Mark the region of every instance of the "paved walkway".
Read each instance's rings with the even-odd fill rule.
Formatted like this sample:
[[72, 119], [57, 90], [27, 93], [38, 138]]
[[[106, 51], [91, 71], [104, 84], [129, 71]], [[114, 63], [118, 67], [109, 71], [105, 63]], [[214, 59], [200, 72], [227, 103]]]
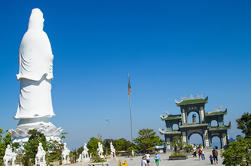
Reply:
[[[170, 153], [162, 154], [160, 154], [160, 166], [202, 166], [211, 165], [210, 163], [209, 156], [211, 153], [211, 151], [206, 151], [205, 154], [206, 159], [204, 160], [199, 160], [198, 158], [194, 158], [191, 156], [189, 156], [187, 160], [168, 160]], [[118, 161], [120, 160], [122, 161], [127, 160], [128, 164], [128, 166], [140, 166], [141, 157], [139, 156], [137, 157], [135, 157], [132, 159], [125, 157], [119, 157], [116, 159], [112, 159], [108, 161], [109, 165], [110, 166], [118, 166]], [[77, 163], [75, 164], [70, 165], [72, 166], [87, 166], [87, 164], [85, 163]], [[154, 160], [154, 156], [152, 154], [151, 159], [150, 166], [155, 166]], [[222, 159], [220, 156], [220, 151], [219, 153], [219, 166], [222, 165]]]

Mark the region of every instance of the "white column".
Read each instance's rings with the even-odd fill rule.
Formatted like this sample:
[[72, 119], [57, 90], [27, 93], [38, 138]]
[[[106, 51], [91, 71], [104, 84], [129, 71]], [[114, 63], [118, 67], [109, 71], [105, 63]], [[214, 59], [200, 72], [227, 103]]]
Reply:
[[182, 132], [182, 141], [183, 143], [187, 143], [187, 141], [186, 132]]
[[210, 146], [209, 143], [208, 134], [208, 130], [205, 130], [203, 136], [204, 134], [204, 145], [205, 147], [209, 147]]
[[182, 107], [182, 124], [186, 124], [186, 118], [185, 111]]
[[200, 108], [200, 119], [202, 123], [205, 119], [205, 117], [204, 112], [205, 114], [204, 109], [202, 105]]
[[167, 150], [171, 150], [170, 142], [170, 138], [166, 138], [166, 140]]
[[222, 148], [227, 145], [227, 138], [225, 133], [223, 133], [222, 136]]

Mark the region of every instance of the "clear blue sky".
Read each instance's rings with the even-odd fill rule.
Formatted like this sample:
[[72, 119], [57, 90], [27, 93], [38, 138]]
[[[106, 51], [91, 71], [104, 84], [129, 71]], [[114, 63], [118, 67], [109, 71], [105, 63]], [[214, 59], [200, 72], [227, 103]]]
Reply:
[[[68, 132], [67, 141], [70, 147], [79, 147], [91, 137], [100, 134], [105, 138], [130, 138], [129, 112], [127, 94], [127, 71], [131, 74], [133, 120], [135, 137], [138, 130], [144, 128], [151, 128], [157, 130], [165, 126], [158, 116], [166, 111], [175, 114], [179, 114], [179, 108], [174, 104], [174, 99], [193, 94], [202, 94], [209, 97], [209, 102], [206, 106], [206, 111], [214, 111], [219, 105], [230, 110], [225, 118], [226, 123], [240, 117], [243, 112], [250, 112], [251, 108], [250, 96], [251, 95], [251, 2], [247, 0], [239, 1], [200, 0], [196, 1], [134, 1], [109, 1], [89, 1], [47, 1], [1, 0], [0, 7], [0, 74], [0, 109], [1, 115], [0, 128], [8, 129], [16, 127], [17, 122], [12, 118], [15, 114], [18, 102], [19, 84], [15, 76], [18, 72], [18, 50], [23, 35], [27, 29], [29, 16], [33, 8], [39, 8], [44, 12], [45, 24], [44, 28], [50, 39], [54, 55], [54, 76], [52, 93], [55, 116], [52, 121], [56, 126], [60, 126]], [[230, 137], [235, 137], [239, 132], [234, 124], [229, 133]], [[105, 119], [111, 119], [107, 123]]]

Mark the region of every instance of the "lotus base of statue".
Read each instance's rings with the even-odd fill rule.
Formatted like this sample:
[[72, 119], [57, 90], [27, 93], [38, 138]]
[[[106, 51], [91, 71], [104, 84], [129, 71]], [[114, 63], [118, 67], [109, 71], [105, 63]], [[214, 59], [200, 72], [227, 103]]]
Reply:
[[29, 138], [30, 135], [28, 134], [29, 130], [35, 129], [36, 130], [44, 134], [45, 135], [47, 140], [54, 140], [59, 142], [61, 140], [58, 136], [62, 133], [62, 129], [61, 128], [57, 128], [55, 125], [50, 122], [49, 123], [49, 118], [46, 118], [42, 117], [44, 118], [26, 119], [22, 119], [20, 120], [18, 126], [17, 124], [16, 130], [13, 130], [13, 129], [9, 131], [12, 135], [14, 138], [13, 142], [19, 142], [17, 143], [23, 142], [27, 142]]

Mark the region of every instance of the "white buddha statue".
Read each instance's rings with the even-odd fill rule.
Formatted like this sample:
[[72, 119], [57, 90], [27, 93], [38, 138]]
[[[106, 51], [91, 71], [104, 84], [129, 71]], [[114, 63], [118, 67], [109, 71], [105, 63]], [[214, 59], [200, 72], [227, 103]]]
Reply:
[[53, 56], [51, 48], [50, 42], [47, 35], [43, 30], [43, 26], [44, 22], [43, 13], [38, 9], [33, 9], [30, 17], [28, 29], [24, 35], [20, 46], [19, 55], [19, 74], [17, 74], [17, 78], [20, 82], [20, 89], [19, 102], [15, 119], [33, 118], [44, 117], [51, 117], [55, 115], [53, 111], [51, 97], [51, 81], [53, 77], [53, 63]]
[[40, 9], [36, 8], [32, 10], [32, 12], [29, 21], [28, 30], [24, 35], [20, 45], [19, 54], [19, 73], [17, 74], [17, 78], [20, 82], [20, 87], [19, 102], [16, 115], [13, 117], [19, 121], [19, 123], [16, 130], [11, 131], [12, 135], [16, 138], [26, 137], [26, 139], [21, 141], [25, 142], [28, 141], [27, 132], [31, 129], [36, 129], [44, 133], [47, 138], [52, 137], [58, 136], [62, 130], [57, 128], [51, 123], [49, 121], [51, 117], [55, 115], [53, 111], [51, 96], [51, 81], [53, 78], [53, 56], [51, 46], [49, 39], [47, 35], [43, 30], [44, 25], [44, 21], [43, 14]]

